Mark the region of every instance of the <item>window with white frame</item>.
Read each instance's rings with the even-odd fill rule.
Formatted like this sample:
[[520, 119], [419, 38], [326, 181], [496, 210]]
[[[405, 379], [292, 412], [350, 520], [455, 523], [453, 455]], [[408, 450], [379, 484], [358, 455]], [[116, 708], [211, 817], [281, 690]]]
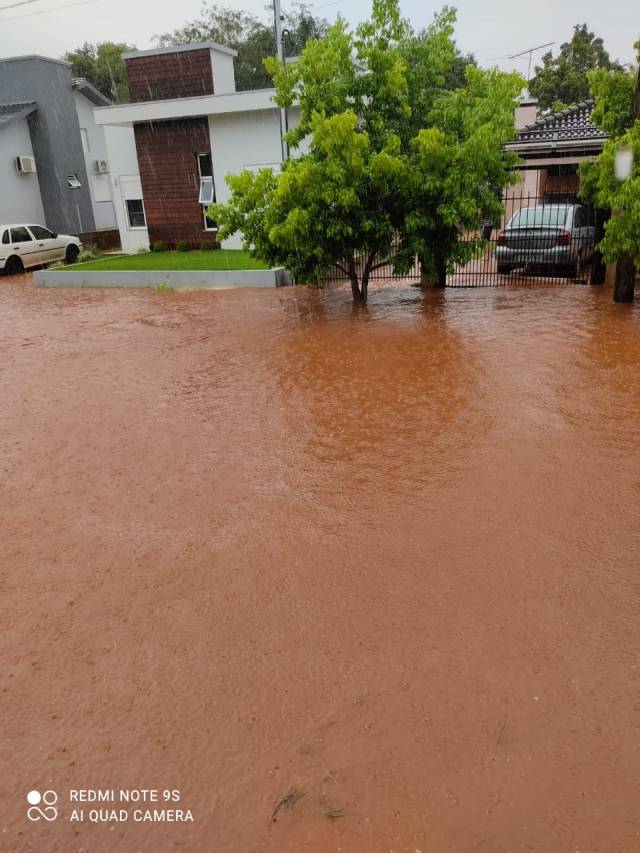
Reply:
[[130, 229], [142, 228], [146, 228], [146, 220], [143, 202], [142, 199], [127, 199], [126, 202], [127, 212]]
[[213, 173], [212, 166], [212, 160], [210, 152], [205, 152], [207, 153], [197, 154], [199, 176], [200, 175], [201, 180], [203, 178], [212, 177]]
[[214, 201], [213, 179], [205, 177], [206, 178], [201, 178], [200, 185], [200, 190], [199, 203], [202, 205], [211, 205]]
[[204, 231], [217, 231], [217, 224], [207, 216], [207, 208], [215, 202], [215, 189], [213, 177], [212, 162], [211, 152], [197, 154], [198, 169], [200, 179], [199, 202], [203, 213]]

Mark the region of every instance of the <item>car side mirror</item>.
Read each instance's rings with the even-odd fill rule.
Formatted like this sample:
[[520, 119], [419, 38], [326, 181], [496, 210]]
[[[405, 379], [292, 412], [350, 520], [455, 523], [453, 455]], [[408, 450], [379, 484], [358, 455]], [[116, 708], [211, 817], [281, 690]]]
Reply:
[[58, 234], [55, 232], [52, 233], [52, 238], [55, 239], [58, 237]]

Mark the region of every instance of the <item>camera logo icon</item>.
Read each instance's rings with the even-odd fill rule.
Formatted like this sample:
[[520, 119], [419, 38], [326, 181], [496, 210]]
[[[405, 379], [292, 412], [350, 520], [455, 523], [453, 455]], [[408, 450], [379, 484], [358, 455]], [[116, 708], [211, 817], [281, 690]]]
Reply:
[[28, 820], [35, 821], [44, 820], [50, 822], [55, 820], [58, 815], [58, 810], [55, 806], [58, 800], [58, 796], [56, 792], [52, 790], [48, 790], [41, 793], [35, 789], [28, 792], [26, 799], [30, 806], [27, 812]]

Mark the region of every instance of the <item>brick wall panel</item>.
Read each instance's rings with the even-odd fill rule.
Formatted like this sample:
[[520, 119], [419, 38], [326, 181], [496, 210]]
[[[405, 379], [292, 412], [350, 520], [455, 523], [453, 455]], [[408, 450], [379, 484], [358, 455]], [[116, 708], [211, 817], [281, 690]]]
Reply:
[[203, 117], [141, 124], [135, 125], [135, 139], [150, 243], [161, 241], [171, 246], [182, 239], [196, 248], [204, 242], [216, 242], [216, 232], [205, 231], [201, 207], [198, 202], [199, 190], [199, 177], [196, 154], [210, 151], [208, 120]]
[[200, 96], [214, 93], [211, 55], [209, 49], [203, 49], [156, 55], [135, 57], [125, 60], [131, 101], [136, 102]]

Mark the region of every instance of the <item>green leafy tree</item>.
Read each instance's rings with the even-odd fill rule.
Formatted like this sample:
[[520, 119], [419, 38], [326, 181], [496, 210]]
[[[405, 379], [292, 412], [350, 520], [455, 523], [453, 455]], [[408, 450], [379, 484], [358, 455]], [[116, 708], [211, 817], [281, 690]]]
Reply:
[[[449, 92], [446, 79], [457, 54], [452, 38], [454, 15], [449, 9], [438, 15], [418, 51], [412, 46], [414, 58], [411, 73], [405, 59], [412, 33], [400, 13], [397, 0], [374, 0], [371, 19], [352, 32], [340, 18], [324, 38], [309, 41], [297, 62], [283, 67], [275, 59], [267, 62], [276, 84], [276, 102], [283, 107], [300, 104], [300, 120], [287, 137], [295, 155], [277, 177], [267, 170], [227, 178], [232, 194], [229, 202], [209, 209], [223, 239], [241, 231], [246, 248], [267, 262], [286, 265], [299, 279], [319, 277], [335, 264], [350, 278], [354, 301], [366, 301], [369, 278], [375, 267], [388, 266], [399, 272], [409, 268], [416, 254], [441, 285], [453, 264], [466, 260], [475, 249], [464, 237], [478, 227], [480, 219], [500, 214], [499, 190], [513, 180], [514, 158], [503, 152], [503, 144], [514, 137], [513, 110], [524, 80], [518, 75], [467, 67], [464, 88]], [[435, 80], [433, 90], [426, 98], [422, 90], [426, 80]]]
[[446, 88], [452, 90], [463, 87], [466, 80], [466, 69], [470, 66], [477, 67], [477, 61], [473, 53], [464, 54], [456, 49], [451, 67], [446, 71], [444, 83]]
[[595, 100], [595, 106], [590, 120], [612, 138], [619, 137], [627, 131], [633, 123], [632, 110], [636, 80], [635, 70], [631, 68], [610, 71], [603, 69], [599, 69], [589, 72], [588, 76], [590, 91]]
[[554, 57], [551, 50], [542, 56], [542, 66], [535, 66], [535, 75], [529, 84], [530, 91], [539, 101], [541, 111], [550, 109], [557, 110], [578, 103], [589, 96], [589, 86], [588, 73], [595, 69], [620, 70], [621, 66], [611, 59], [604, 46], [603, 40], [590, 31], [586, 24], [576, 24], [570, 41], [562, 43], [558, 55]]
[[455, 29], [456, 13], [454, 9], [445, 6], [434, 18], [431, 24], [417, 33], [410, 29], [401, 45], [402, 56], [405, 62], [408, 82], [413, 96], [419, 100], [412, 102], [415, 123], [421, 114], [425, 114], [430, 108], [435, 97], [443, 91], [461, 88], [466, 85], [466, 70], [469, 65], [477, 67], [477, 63], [473, 54], [464, 55], [458, 49], [453, 38]]
[[358, 118], [353, 111], [348, 110], [326, 118], [316, 114], [312, 120], [312, 139], [309, 153], [289, 162], [285, 171], [277, 177], [269, 170], [262, 170], [256, 175], [248, 171], [228, 179], [233, 194], [228, 204], [215, 206], [210, 213], [219, 221], [219, 237], [228, 237], [240, 229], [246, 246], [259, 257], [272, 264], [283, 264], [299, 279], [308, 280], [319, 276], [334, 264], [351, 280], [354, 301], [366, 301], [368, 277], [392, 252], [400, 203], [401, 188], [408, 180], [406, 161], [392, 145], [376, 152], [368, 135], [358, 129]]
[[414, 149], [412, 210], [405, 220], [406, 235], [404, 243], [408, 251], [420, 257], [423, 274], [442, 287], [454, 265], [467, 263], [481, 246], [480, 238], [470, 239], [481, 219], [496, 220], [502, 214], [501, 190], [516, 180], [517, 155], [503, 151], [504, 144], [514, 138], [514, 105], [524, 83], [520, 75], [480, 69], [470, 66], [467, 70], [467, 84], [463, 88], [442, 94], [435, 102], [430, 115], [430, 128], [420, 130], [411, 144]]
[[[600, 246], [606, 262], [615, 262], [624, 255], [628, 255], [636, 265], [640, 264], [640, 121], [636, 121], [630, 129], [614, 140], [607, 142], [594, 167], [581, 169], [581, 176], [583, 180], [583, 195], [593, 199], [598, 206], [611, 211], [615, 214], [606, 222], [605, 235]], [[634, 162], [631, 177], [623, 181], [618, 180], [615, 175], [615, 157], [617, 151], [624, 148], [633, 150]]]
[[[597, 160], [583, 162], [580, 169], [582, 196], [602, 209], [610, 211], [612, 215], [605, 225], [605, 235], [599, 246], [607, 262], [618, 262], [618, 270], [614, 298], [619, 302], [633, 299], [635, 266], [640, 264], [640, 70], [593, 72], [589, 78], [596, 105], [591, 118], [611, 136]], [[623, 181], [618, 180], [615, 173], [616, 153], [623, 149], [630, 149], [633, 153], [633, 164], [631, 176]], [[640, 60], [640, 41], [636, 46]]]
[[[190, 22], [171, 33], [165, 33], [155, 38], [160, 46], [212, 41], [234, 49], [239, 53], [235, 61], [236, 87], [239, 91], [266, 88], [272, 86], [272, 78], [264, 63], [265, 58], [275, 55], [275, 37], [273, 24], [264, 22], [249, 13], [214, 3], [204, 3], [200, 18]], [[298, 3], [290, 13], [285, 14], [283, 25], [286, 30], [285, 49], [288, 56], [295, 56], [301, 51], [308, 40], [322, 36], [326, 31], [328, 23], [313, 16], [308, 6]]]
[[96, 44], [86, 43], [74, 51], [66, 53], [64, 58], [71, 63], [73, 77], [84, 77], [90, 82], [103, 94], [116, 103], [121, 103], [128, 100], [128, 88], [125, 65], [122, 57], [123, 53], [135, 50], [135, 47], [122, 43], [105, 42]]
[[298, 56], [303, 50], [308, 41], [319, 38], [325, 35], [328, 29], [328, 22], [324, 19], [314, 17], [311, 11], [311, 7], [303, 3], [293, 3], [293, 11], [284, 13], [285, 45], [286, 55], [290, 57]]

